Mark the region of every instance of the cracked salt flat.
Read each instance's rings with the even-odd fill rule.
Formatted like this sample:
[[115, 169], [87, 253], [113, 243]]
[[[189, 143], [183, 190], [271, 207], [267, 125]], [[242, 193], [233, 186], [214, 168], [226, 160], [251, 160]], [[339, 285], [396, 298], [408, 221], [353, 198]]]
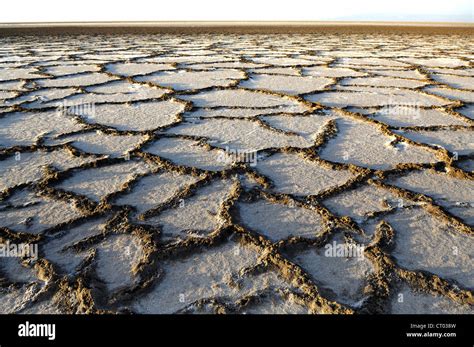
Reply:
[[39, 70], [35, 68], [4, 68], [0, 70], [0, 81], [8, 81], [21, 79], [25, 80], [28, 79], [32, 79], [45, 77], [43, 74], [39, 73]]
[[268, 295], [257, 301], [255, 305], [244, 309], [241, 313], [248, 314], [308, 314], [313, 312], [301, 305], [290, 297], [288, 299], [281, 295], [276, 294], [274, 295]]
[[8, 99], [12, 98], [18, 95], [16, 94], [18, 93], [6, 91], [0, 91], [0, 99], [2, 99], [2, 101]]
[[[66, 117], [57, 112], [35, 113], [11, 113], [0, 119], [0, 148], [19, 146], [29, 146], [34, 144], [43, 137], [53, 137], [63, 133], [72, 132], [83, 129], [83, 126], [71, 118]], [[30, 124], [35, 124], [34, 128]]]
[[143, 213], [165, 203], [174, 197], [177, 192], [181, 191], [190, 185], [195, 183], [199, 180], [193, 176], [174, 173], [164, 172], [141, 178], [138, 182], [131, 187], [129, 192], [127, 192], [117, 198], [114, 202], [114, 204], [121, 205], [128, 205], [133, 207], [137, 213]]
[[455, 76], [449, 75], [432, 75], [431, 77], [436, 81], [440, 82], [454, 88], [467, 89], [473, 90], [474, 88], [474, 77]]
[[[136, 101], [146, 101], [161, 98], [170, 91], [164, 89], [128, 83], [124, 83], [120, 81], [116, 83], [121, 85], [117, 87], [117, 92], [112, 91], [111, 86], [106, 84], [99, 87], [94, 87], [91, 93], [78, 93], [65, 99], [67, 105], [83, 105], [92, 104], [121, 103], [119, 104]], [[43, 105], [43, 107], [58, 107], [58, 102], [51, 102]]]
[[91, 237], [97, 236], [105, 232], [107, 217], [101, 217], [100, 218], [89, 221], [72, 228], [64, 228], [57, 233], [47, 237], [41, 246], [41, 249], [44, 253], [45, 258], [57, 265], [58, 271], [62, 274], [73, 274], [90, 254], [89, 252], [84, 250], [80, 251], [73, 248], [77, 244]]
[[325, 206], [335, 213], [341, 216], [349, 216], [353, 219], [363, 221], [375, 212], [386, 211], [390, 211], [391, 207], [395, 207], [401, 204], [405, 206], [410, 206], [409, 202], [396, 196], [387, 190], [382, 188], [376, 187], [372, 185], [366, 185], [341, 193], [322, 201]]
[[104, 154], [113, 157], [118, 157], [126, 155], [134, 149], [140, 146], [143, 142], [147, 140], [147, 136], [139, 135], [124, 135], [108, 134], [99, 130], [89, 132], [84, 132], [68, 135], [65, 133], [62, 137], [50, 140], [45, 142], [46, 145], [69, 144], [73, 147], [84, 152], [92, 154]]
[[54, 76], [62, 76], [81, 73], [88, 72], [97, 72], [101, 69], [96, 65], [67, 65], [65, 66], [51, 66], [45, 69], [44, 68], [44, 73], [47, 74]]
[[418, 65], [430, 67], [444, 67], [451, 68], [469, 66], [469, 64], [467, 61], [455, 58], [446, 58], [431, 58], [427, 59], [419, 58], [401, 58], [400, 60], [414, 65]]
[[[296, 65], [298, 66], [313, 65], [317, 64], [313, 61], [312, 61], [304, 59], [293, 58], [279, 57], [269, 58], [263, 57], [260, 57], [256, 58], [250, 58], [251, 61], [258, 63], [267, 64], [277, 66], [292, 66]], [[319, 64], [323, 64], [322, 62]]]
[[218, 62], [202, 64], [197, 63], [187, 64], [186, 63], [185, 67], [192, 70], [202, 70], [225, 69], [232, 69], [241, 68], [246, 69], [257, 68], [266, 65], [246, 62], [234, 61], [230, 61], [228, 62]]
[[[219, 304], [232, 303], [248, 295], [255, 294], [262, 289], [277, 285], [285, 285], [281, 280], [265, 273], [261, 275], [252, 275], [248, 278], [241, 278], [241, 271], [257, 263], [259, 256], [259, 251], [250, 245], [243, 245], [233, 240], [224, 244], [208, 249], [204, 252], [195, 253], [182, 259], [172, 259], [167, 261], [162, 265], [165, 272], [163, 277], [151, 292], [135, 302], [132, 309], [138, 313], [148, 313], [152, 312], [165, 313], [174, 313], [202, 302], [206, 299], [217, 297]], [[186, 281], [179, 280], [183, 273], [187, 277]], [[158, 311], [150, 310], [151, 307], [158, 307]]]
[[[0, 311], [12, 313], [380, 313], [472, 313], [472, 161], [472, 57], [469, 37], [453, 35], [423, 37], [408, 35], [242, 35], [224, 34], [220, 35], [174, 35], [67, 37], [26, 37], [5, 41], [0, 50], [0, 133], [0, 214], [2, 238], [39, 243], [40, 255], [49, 262], [30, 261], [1, 263], [0, 279], [9, 285], [0, 289]], [[325, 245], [334, 241], [340, 245], [357, 242], [366, 247], [362, 259], [325, 256]], [[236, 156], [250, 149], [256, 161]], [[406, 305], [397, 305], [398, 293], [404, 293]], [[386, 287], [388, 296], [381, 295], [376, 286]]]
[[341, 118], [337, 120], [338, 133], [335, 138], [329, 140], [327, 145], [321, 150], [321, 158], [336, 162], [353, 164], [374, 169], [380, 169], [384, 170], [395, 167], [396, 165], [404, 163], [430, 163], [438, 161], [435, 155], [427, 150], [405, 143], [401, 146], [392, 145], [391, 141], [395, 139], [384, 134], [375, 126], [359, 121]]
[[5, 274], [9, 281], [20, 283], [28, 283], [32, 282], [36, 280], [35, 271], [27, 265], [21, 263], [21, 260], [14, 258], [10, 258], [6, 257], [2, 259], [2, 263], [0, 266], [0, 271]]
[[221, 57], [209, 56], [163, 56], [157, 57], [144, 58], [136, 60], [137, 62], [142, 63], [142, 62], [149, 63], [172, 63], [182, 64], [205, 63], [213, 63], [230, 62], [235, 61], [231, 57], [219, 56]]
[[247, 108], [222, 108], [210, 109], [202, 108], [195, 111], [190, 112], [183, 115], [186, 118], [216, 118], [220, 117], [231, 118], [253, 118], [259, 115], [278, 114], [278, 113], [289, 114], [294, 114], [303, 113], [308, 110], [299, 104], [294, 106], [289, 106], [267, 107], [257, 109]]
[[468, 160], [464, 160], [457, 163], [458, 167], [462, 168], [465, 171], [469, 172], [473, 172], [474, 170], [474, 160], [472, 159], [466, 159]]
[[425, 88], [425, 91], [429, 93], [434, 95], [438, 95], [451, 100], [459, 100], [463, 102], [470, 103], [474, 103], [474, 92], [470, 91], [455, 89], [448, 88], [441, 86], [431, 86]]
[[37, 109], [50, 106], [48, 104], [52, 104], [57, 107], [58, 105], [62, 103], [63, 99], [79, 92], [76, 88], [45, 88], [40, 90], [29, 92], [18, 97], [13, 100], [6, 102], [7, 105], [20, 105], [28, 109]]
[[266, 90], [293, 95], [313, 92], [324, 89], [334, 81], [328, 78], [313, 78], [313, 76], [306, 77], [296, 76], [257, 75], [251, 75], [248, 80], [241, 82], [240, 86], [244, 88]]
[[425, 86], [427, 82], [405, 79], [388, 77], [363, 77], [359, 78], [350, 78], [344, 79], [340, 81], [340, 85], [357, 85], [368, 86], [387, 87], [410, 88], [417, 88]]
[[21, 81], [13, 80], [15, 81], [5, 82], [0, 82], [0, 90], [3, 91], [22, 91], [24, 86], [26, 83], [25, 81]]
[[467, 120], [463, 120], [441, 110], [433, 109], [420, 109], [410, 106], [400, 106], [398, 107], [384, 107], [378, 110], [372, 110], [372, 114], [369, 117], [383, 123], [396, 127], [406, 127], [417, 126], [424, 127], [450, 125], [460, 125], [467, 126], [471, 124]]
[[314, 67], [306, 67], [302, 69], [303, 74], [304, 76], [327, 77], [354, 77], [363, 76], [365, 73], [357, 71], [352, 69], [346, 68], [331, 68], [323, 66], [318, 66]]
[[29, 284], [25, 284], [17, 288], [4, 289], [1, 291], [0, 304], [0, 312], [3, 314], [11, 314], [19, 312], [27, 313], [26, 307], [30, 306], [30, 312], [30, 313], [39, 312], [57, 314], [61, 312], [56, 308], [50, 309], [47, 307], [36, 307], [36, 310], [32, 309], [31, 308], [33, 305], [31, 302], [35, 300], [37, 295], [39, 291], [39, 286], [36, 282], [32, 282]]
[[[398, 295], [392, 300], [391, 307], [393, 314], [472, 314], [473, 310], [466, 306], [454, 304], [447, 299], [441, 296], [435, 296], [427, 295], [421, 292], [415, 291], [405, 285], [398, 290]], [[403, 301], [397, 299], [403, 297]]]
[[373, 66], [382, 67], [408, 67], [408, 64], [401, 62], [389, 59], [373, 57], [369, 58], [361, 57], [354, 58], [342, 58], [337, 61], [337, 65], [346, 65]]
[[144, 56], [143, 54], [138, 54], [127, 52], [118, 52], [120, 51], [114, 52], [113, 49], [111, 53], [104, 53], [107, 52], [96, 54], [84, 54], [80, 57], [86, 60], [90, 59], [91, 60], [104, 61], [102, 62], [112, 61], [123, 60], [136, 59], [140, 58]]
[[354, 305], [366, 297], [364, 292], [367, 276], [374, 271], [369, 261], [363, 257], [359, 258], [355, 257], [346, 258], [342, 257], [329, 257], [325, 255], [325, 249], [310, 249], [293, 256], [294, 261], [305, 269], [320, 287], [320, 290], [326, 292], [327, 297], [331, 298], [350, 305]]
[[153, 102], [147, 102], [128, 104], [105, 105], [105, 104], [98, 105], [92, 110], [79, 111], [82, 118], [89, 124], [98, 124], [118, 130], [124, 130], [139, 131], [154, 130], [164, 126], [171, 125], [178, 120], [178, 114], [184, 110], [184, 104], [173, 101], [155, 101]]
[[192, 101], [196, 107], [201, 107], [262, 107], [297, 106], [304, 107], [304, 104], [298, 101], [283, 97], [250, 91], [244, 90], [218, 90], [214, 91], [211, 91], [189, 96], [181, 96], [182, 99]]
[[[159, 224], [162, 230], [164, 242], [179, 239], [185, 239], [191, 237], [202, 237], [210, 233], [215, 230], [224, 223], [224, 220], [219, 218], [219, 214], [223, 203], [230, 194], [234, 186], [231, 180], [219, 180], [208, 186], [204, 186], [196, 195], [191, 197], [176, 207], [164, 211], [157, 217], [153, 217], [146, 220], [148, 224]], [[186, 215], [186, 218], [180, 218], [182, 214]]]
[[439, 68], [431, 68], [427, 70], [431, 73], [438, 74], [443, 74], [461, 76], [474, 76], [474, 69], [470, 68], [471, 69], [459, 69]]
[[295, 134], [304, 137], [307, 141], [314, 142], [318, 135], [322, 133], [328, 124], [328, 121], [335, 118], [335, 116], [329, 115], [321, 115], [316, 115], [301, 116], [291, 115], [282, 115], [260, 116], [259, 118], [271, 127], [291, 134]]
[[329, 107], [344, 107], [349, 106], [364, 107], [407, 104], [417, 104], [421, 106], [443, 106], [451, 103], [434, 96], [419, 93], [411, 90], [391, 88], [361, 87], [342, 86], [336, 91], [329, 91], [304, 97], [309, 101], [316, 102]]
[[474, 152], [474, 143], [472, 133], [472, 131], [459, 129], [457, 130], [436, 130], [438, 131], [421, 130], [418, 132], [404, 132], [403, 136], [418, 142], [442, 147], [452, 152], [457, 152], [459, 155], [470, 154]]
[[229, 86], [241, 79], [245, 77], [242, 71], [226, 69], [225, 70], [203, 71], [188, 71], [168, 72], [164, 72], [142, 77], [137, 77], [136, 80], [142, 82], [149, 82], [158, 86], [169, 87], [175, 90], [189, 90], [202, 89], [217, 86]]
[[98, 202], [103, 198], [110, 194], [120, 190], [121, 187], [137, 175], [142, 175], [153, 169], [147, 164], [140, 161], [129, 161], [102, 168], [92, 168], [72, 174], [72, 176], [56, 186], [57, 188], [87, 197]]
[[300, 76], [300, 70], [292, 67], [268, 68], [270, 67], [261, 67], [259, 68], [255, 68], [248, 71], [252, 73], [253, 74], [270, 74], [270, 75], [274, 74], [279, 75], [296, 76]]
[[434, 217], [421, 208], [413, 208], [389, 215], [384, 219], [395, 229], [395, 247], [392, 255], [399, 266], [411, 270], [424, 270], [444, 278], [455, 280], [463, 288], [473, 289], [474, 279], [471, 275], [472, 263], [472, 249], [474, 245], [474, 237], [453, 232], [453, 228], [441, 219]]
[[458, 112], [467, 117], [474, 120], [474, 105], [469, 105], [457, 110], [459, 111]]
[[5, 227], [18, 232], [33, 234], [38, 234], [49, 228], [56, 226], [57, 224], [66, 223], [78, 218], [81, 216], [80, 211], [70, 204], [66, 202], [52, 199], [47, 197], [39, 197], [34, 193], [26, 191], [20, 191], [5, 202], [16, 208], [9, 208], [9, 206], [0, 210], [0, 226]]
[[409, 82], [414, 79], [421, 80], [423, 80], [427, 78], [417, 70], [392, 70], [388, 69], [382, 70], [376, 69], [370, 68], [372, 69], [365, 69], [366, 71], [371, 73], [374, 74], [389, 77], [393, 77], [406, 79], [410, 79]]
[[55, 79], [49, 79], [37, 80], [37, 83], [43, 87], [58, 87], [83, 86], [81, 87], [102, 83], [107, 82], [116, 79], [115, 77], [111, 77], [105, 74], [101, 73], [97, 73], [93, 72], [93, 73], [80, 74], [68, 76], [62, 76]]
[[407, 174], [391, 179], [386, 182], [401, 188], [406, 189], [427, 195], [435, 200], [436, 203], [444, 207], [453, 214], [462, 218], [469, 224], [474, 224], [474, 205], [472, 199], [472, 195], [474, 191], [474, 182], [453, 177], [441, 173], [426, 171], [414, 171]]
[[[118, 80], [120, 81], [114, 81], [99, 85], [86, 87], [85, 90], [90, 93], [99, 94], [109, 95], [131, 94], [138, 93], [148, 95], [147, 99], [155, 97], [158, 98], [169, 92], [169, 90], [158, 88], [151, 87], [136, 83], [132, 83], [128, 81]], [[151, 91], [153, 94], [149, 94]], [[129, 100], [132, 101], [133, 99]]]
[[97, 275], [101, 281], [106, 286], [109, 291], [114, 291], [122, 288], [126, 288], [133, 284], [137, 280], [134, 273], [136, 268], [144, 255], [143, 247], [140, 238], [136, 236], [125, 234], [120, 234], [111, 236], [97, 246]]
[[217, 149], [210, 151], [206, 149], [203, 145], [196, 141], [184, 138], [174, 137], [164, 138], [157, 140], [150, 146], [145, 149], [145, 153], [150, 153], [161, 157], [170, 161], [177, 165], [181, 165], [189, 167], [195, 167], [203, 170], [220, 171], [228, 167], [230, 163], [227, 163], [227, 157], [224, 151]]
[[205, 119], [189, 123], [183, 123], [167, 131], [170, 133], [175, 134], [204, 137], [208, 138], [207, 142], [221, 148], [228, 148], [236, 150], [247, 151], [255, 151], [275, 147], [310, 147], [313, 143], [300, 136], [291, 136], [274, 131], [261, 126], [257, 122], [252, 123], [241, 119]]
[[264, 200], [250, 203], [242, 203], [238, 205], [239, 211], [240, 221], [249, 228], [267, 237], [274, 242], [286, 239], [292, 237], [299, 237], [312, 238], [319, 234], [323, 229], [322, 218], [314, 211], [300, 207], [268, 202]]
[[268, 158], [258, 164], [257, 169], [260, 173], [270, 178], [274, 184], [274, 190], [282, 193], [300, 195], [311, 195], [320, 193], [326, 189], [334, 188], [334, 186], [341, 185], [345, 183], [354, 176], [350, 171], [329, 169], [315, 162], [307, 160], [296, 154], [282, 154], [278, 153]]
[[172, 70], [176, 68], [170, 64], [156, 64], [148, 63], [150, 64], [142, 63], [117, 63], [115, 64], [111, 64], [106, 66], [107, 71], [113, 74], [127, 77], [141, 75], [149, 74], [154, 72], [166, 70]]
[[98, 160], [97, 156], [84, 157], [76, 157], [70, 154], [67, 150], [60, 149], [50, 152], [40, 151], [23, 153], [11, 155], [0, 161], [0, 191], [22, 184], [26, 184], [40, 179], [44, 176], [44, 171], [47, 166], [51, 166], [59, 170], [65, 170]]

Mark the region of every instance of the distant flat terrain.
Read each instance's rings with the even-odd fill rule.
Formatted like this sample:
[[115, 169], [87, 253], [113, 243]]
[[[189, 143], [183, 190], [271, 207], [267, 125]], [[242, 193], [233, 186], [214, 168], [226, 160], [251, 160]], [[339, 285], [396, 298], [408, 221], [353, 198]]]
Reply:
[[102, 22], [46, 23], [0, 23], [0, 35], [8, 35], [31, 34], [37, 35], [60, 34], [125, 34], [129, 33], [144, 34], [169, 33], [176, 34], [215, 33], [242, 33], [246, 34], [297, 33], [301, 34], [308, 33], [403, 33], [430, 34], [474, 34], [474, 23], [438, 22], [339, 22], [334, 21], [320, 22], [207, 22], [189, 22]]

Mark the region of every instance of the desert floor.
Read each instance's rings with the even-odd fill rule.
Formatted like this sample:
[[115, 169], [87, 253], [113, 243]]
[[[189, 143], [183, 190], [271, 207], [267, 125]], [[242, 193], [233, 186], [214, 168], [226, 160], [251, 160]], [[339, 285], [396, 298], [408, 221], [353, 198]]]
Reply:
[[[7, 36], [0, 39], [0, 241], [4, 244], [38, 246], [37, 257], [3, 257], [0, 261], [0, 313], [93, 313], [116, 312], [157, 313], [474, 313], [474, 59], [472, 35], [464, 34], [368, 33], [282, 34], [184, 34]], [[343, 251], [358, 249], [357, 256]]]

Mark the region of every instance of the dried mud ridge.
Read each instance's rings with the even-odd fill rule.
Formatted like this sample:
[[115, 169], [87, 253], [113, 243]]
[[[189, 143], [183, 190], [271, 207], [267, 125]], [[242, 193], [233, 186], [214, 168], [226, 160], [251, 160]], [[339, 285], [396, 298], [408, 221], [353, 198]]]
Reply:
[[[141, 35], [2, 38], [0, 53], [0, 242], [39, 244], [39, 259], [0, 259], [0, 303], [2, 313], [318, 313], [473, 312], [474, 181], [472, 143], [474, 95], [473, 41], [471, 36], [435, 35], [227, 35]], [[324, 246], [333, 242], [365, 245], [363, 261], [339, 257], [324, 262]], [[258, 151], [257, 164], [239, 160], [224, 163], [218, 159], [226, 148]], [[441, 190], [453, 184], [469, 199], [460, 200]], [[411, 307], [410, 294], [428, 304], [421, 308]], [[398, 184], [398, 179], [425, 174], [414, 183]], [[381, 192], [380, 200], [367, 193], [355, 194], [365, 189]], [[450, 268], [429, 260], [443, 255]], [[93, 103], [95, 115], [79, 109]], [[57, 112], [62, 104], [79, 107]], [[355, 210], [376, 204], [358, 216]], [[413, 239], [413, 243], [402, 242], [419, 234], [426, 238]], [[439, 183], [422, 186], [425, 178]], [[139, 117], [143, 113], [152, 118], [150, 122]], [[411, 213], [416, 215], [412, 221], [403, 219]], [[373, 141], [384, 138], [382, 147]]]

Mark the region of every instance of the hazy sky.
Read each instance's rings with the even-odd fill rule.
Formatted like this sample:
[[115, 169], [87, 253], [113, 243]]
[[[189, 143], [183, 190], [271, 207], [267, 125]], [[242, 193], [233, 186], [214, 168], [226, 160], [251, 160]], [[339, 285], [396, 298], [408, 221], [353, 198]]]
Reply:
[[75, 1], [53, 0], [4, 0], [0, 8], [0, 22], [83, 21], [179, 21], [184, 20], [195, 21], [204, 20], [270, 20], [361, 20], [428, 21], [454, 21], [473, 22], [474, 0], [347, 0], [236, 0], [232, 1], [206, 0], [108, 0], [79, 0]]

